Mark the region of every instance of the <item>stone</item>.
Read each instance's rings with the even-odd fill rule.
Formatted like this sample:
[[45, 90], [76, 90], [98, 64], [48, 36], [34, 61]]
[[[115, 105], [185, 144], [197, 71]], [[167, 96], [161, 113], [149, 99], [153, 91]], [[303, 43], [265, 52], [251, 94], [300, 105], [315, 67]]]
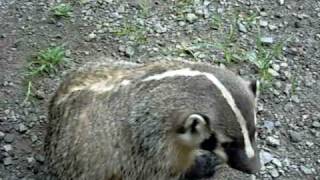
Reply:
[[8, 144], [7, 144], [3, 146], [4, 150], [4, 151], [8, 152], [13, 150], [12, 145]]
[[284, 0], [280, 0], [278, 1], [280, 5], [284, 5]]
[[273, 37], [261, 37], [260, 39], [261, 43], [266, 44], [264, 45], [269, 45], [274, 43], [274, 41]]
[[18, 131], [21, 133], [25, 133], [28, 129], [24, 124], [20, 123], [18, 126]]
[[276, 158], [275, 157], [272, 161], [272, 163], [278, 167], [279, 168], [283, 167], [282, 166], [282, 164], [280, 160]]
[[268, 74], [269, 72], [271, 76], [272, 74], [273, 77], [277, 77], [281, 75], [276, 71], [273, 69], [269, 68], [268, 70]]
[[194, 14], [192, 13], [188, 13], [186, 16], [186, 20], [190, 23], [192, 23], [197, 20], [198, 17]]
[[261, 27], [265, 27], [268, 26], [268, 21], [262, 20], [261, 19], [259, 23]]
[[267, 137], [266, 141], [267, 139], [267, 144], [272, 146], [276, 147], [280, 145], [280, 140], [275, 138], [271, 136]]
[[240, 22], [238, 22], [237, 25], [240, 32], [247, 33], [247, 28], [244, 26], [246, 25], [244, 25]]
[[311, 175], [312, 173], [312, 169], [302, 165], [301, 164], [300, 169], [303, 173], [307, 175]]
[[11, 157], [7, 157], [3, 159], [3, 164], [6, 166], [13, 164], [12, 158]]
[[15, 136], [12, 134], [6, 134], [4, 138], [4, 142], [6, 143], [10, 143], [14, 142]]
[[273, 155], [270, 153], [262, 150], [260, 153], [260, 160], [263, 165], [265, 165], [269, 163], [273, 160]]
[[276, 178], [280, 176], [279, 171], [278, 173], [277, 169], [273, 169], [271, 170], [270, 171], [270, 175], [274, 178]]
[[315, 128], [320, 128], [320, 122], [316, 121], [315, 120], [312, 124], [312, 127]]
[[296, 143], [301, 141], [302, 140], [302, 136], [301, 133], [299, 133], [295, 131], [289, 131], [289, 134], [291, 141]]

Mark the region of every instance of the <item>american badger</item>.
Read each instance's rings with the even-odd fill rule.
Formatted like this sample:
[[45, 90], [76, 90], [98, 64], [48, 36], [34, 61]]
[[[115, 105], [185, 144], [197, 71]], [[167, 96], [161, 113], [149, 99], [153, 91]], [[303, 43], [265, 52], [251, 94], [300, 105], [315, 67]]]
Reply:
[[225, 68], [218, 67], [203, 63], [195, 63], [180, 61], [163, 61], [143, 64], [113, 63], [109, 61], [84, 66], [68, 74], [54, 95], [50, 103], [48, 116], [49, 120], [48, 134], [46, 138], [45, 149], [50, 167], [50, 172], [60, 180], [157, 180], [178, 179], [192, 169], [198, 151], [202, 149], [212, 152], [234, 168], [249, 173], [256, 173], [260, 167], [255, 141], [255, 128], [256, 120], [255, 111], [257, 92], [257, 85], [255, 81], [246, 81]]

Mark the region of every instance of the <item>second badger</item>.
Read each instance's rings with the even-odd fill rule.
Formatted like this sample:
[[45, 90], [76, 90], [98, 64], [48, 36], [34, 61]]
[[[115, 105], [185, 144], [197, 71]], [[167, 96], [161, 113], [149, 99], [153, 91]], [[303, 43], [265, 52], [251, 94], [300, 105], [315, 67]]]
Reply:
[[126, 65], [110, 63], [85, 66], [69, 74], [61, 85], [52, 99], [49, 109], [49, 125], [45, 148], [50, 166], [51, 173], [61, 180], [72, 179], [76, 180], [99, 179], [112, 180], [116, 179], [129, 180], [139, 180], [150, 179], [154, 180], [177, 179], [181, 178], [192, 166], [198, 150], [202, 149], [211, 151], [224, 160], [233, 168], [249, 173], [253, 173], [260, 169], [260, 165], [255, 143], [255, 115], [256, 83], [246, 81], [225, 69], [205, 64], [174, 61], [165, 61], [141, 65]]

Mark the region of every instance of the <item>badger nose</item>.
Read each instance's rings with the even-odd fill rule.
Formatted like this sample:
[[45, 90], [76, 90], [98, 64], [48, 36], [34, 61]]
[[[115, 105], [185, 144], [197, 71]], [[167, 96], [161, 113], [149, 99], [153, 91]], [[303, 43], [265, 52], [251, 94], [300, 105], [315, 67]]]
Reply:
[[254, 174], [258, 172], [261, 168], [261, 164], [258, 151], [253, 157], [249, 158], [248, 157], [244, 151], [240, 150], [236, 150], [232, 152], [229, 151], [228, 156], [228, 162], [229, 166], [233, 168], [249, 174]]

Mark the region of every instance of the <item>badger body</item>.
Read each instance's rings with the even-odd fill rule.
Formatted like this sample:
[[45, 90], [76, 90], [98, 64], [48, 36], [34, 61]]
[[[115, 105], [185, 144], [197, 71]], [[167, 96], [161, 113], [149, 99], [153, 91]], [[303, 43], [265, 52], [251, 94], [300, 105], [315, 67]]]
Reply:
[[[214, 152], [232, 166], [238, 168], [233, 159], [238, 157], [243, 162], [242, 156], [248, 156], [246, 163], [256, 162], [254, 139], [254, 125], [255, 94], [252, 90], [251, 84], [226, 69], [206, 64], [177, 61], [164, 61], [140, 65], [124, 63], [115, 63], [111, 62], [86, 65], [68, 74], [58, 89], [50, 102], [48, 118], [49, 124], [45, 147], [51, 173], [61, 180], [89, 180], [93, 179], [106, 180], [156, 180], [179, 179], [192, 167], [199, 148]], [[239, 121], [238, 115], [232, 105], [240, 112], [245, 122]], [[245, 164], [247, 169], [252, 170], [252, 165]], [[239, 147], [234, 146], [235, 142], [239, 143]], [[230, 147], [226, 143], [233, 143]], [[230, 152], [236, 157], [231, 157]], [[234, 102], [230, 102], [230, 96]]]

